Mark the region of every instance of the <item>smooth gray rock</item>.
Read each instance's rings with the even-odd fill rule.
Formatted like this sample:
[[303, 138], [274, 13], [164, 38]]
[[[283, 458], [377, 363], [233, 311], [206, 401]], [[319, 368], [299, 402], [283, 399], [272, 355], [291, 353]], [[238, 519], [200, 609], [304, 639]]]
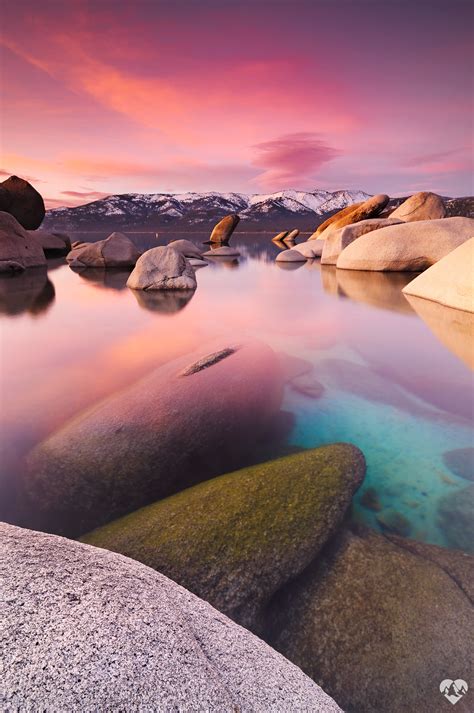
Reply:
[[185, 257], [189, 259], [193, 258], [203, 260], [202, 256], [204, 251], [197, 246], [192, 241], [184, 239], [176, 240], [169, 243], [167, 247], [174, 249]]
[[328, 233], [327, 238], [323, 241], [323, 248], [321, 258], [321, 264], [336, 265], [340, 253], [351, 243], [363, 235], [369, 232], [403, 222], [400, 220], [389, 218], [372, 218], [348, 225]]
[[194, 270], [192, 266], [183, 254], [168, 246], [153, 248], [145, 252], [138, 260], [127, 282], [128, 287], [132, 289], [149, 290], [192, 290], [196, 288], [197, 284]]
[[141, 253], [132, 241], [125, 235], [118, 232], [113, 232], [108, 238], [94, 243], [80, 242], [73, 243], [71, 251], [66, 258], [70, 266], [78, 268], [87, 267], [116, 268], [134, 266]]
[[308, 258], [304, 256], [301, 252], [294, 249], [288, 249], [290, 250], [285, 250], [279, 253], [276, 257], [276, 262], [290, 263], [295, 262], [305, 262]]
[[27, 711], [67, 711], [71, 713], [95, 713], [99, 711], [182, 711], [243, 712], [306, 711], [314, 713], [338, 713], [341, 709], [323, 691], [297, 668], [259, 639], [166, 577], [126, 557], [58, 537], [2, 524], [0, 528], [3, 619], [7, 641], [4, 647], [3, 709]]
[[21, 272], [30, 267], [38, 267], [47, 265], [44, 253], [40, 243], [35, 240], [28, 231], [23, 228], [14, 216], [7, 212], [0, 211], [0, 273], [16, 273]]
[[313, 259], [321, 256], [326, 240], [320, 240], [316, 239], [316, 240], [307, 241], [296, 245], [291, 249], [299, 252], [305, 257], [309, 259]]

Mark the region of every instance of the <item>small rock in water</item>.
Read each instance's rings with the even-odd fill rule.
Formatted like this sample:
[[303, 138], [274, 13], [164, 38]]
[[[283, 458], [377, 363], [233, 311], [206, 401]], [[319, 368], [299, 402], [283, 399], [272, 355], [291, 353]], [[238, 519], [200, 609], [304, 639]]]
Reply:
[[127, 282], [127, 286], [132, 289], [149, 290], [190, 290], [195, 289], [197, 284], [194, 269], [187, 259], [180, 253], [169, 247], [158, 247], [147, 251], [139, 259]]
[[279, 242], [283, 241], [283, 239], [287, 237], [288, 233], [288, 231], [283, 231], [275, 235], [272, 239], [273, 242]]
[[394, 509], [388, 509], [379, 513], [376, 517], [377, 521], [383, 530], [395, 535], [399, 535], [403, 537], [408, 537], [411, 531], [411, 524], [407, 518]]
[[366, 508], [374, 511], [378, 511], [382, 510], [382, 506], [379, 499], [376, 489], [372, 487], [368, 487], [364, 492], [361, 497], [360, 501], [362, 506]]
[[276, 262], [305, 262], [307, 259], [302, 253], [294, 249], [285, 250], [277, 255]]
[[467, 480], [474, 481], [474, 448], [470, 447], [466, 447], [445, 452], [442, 457], [446, 466], [457, 476]]

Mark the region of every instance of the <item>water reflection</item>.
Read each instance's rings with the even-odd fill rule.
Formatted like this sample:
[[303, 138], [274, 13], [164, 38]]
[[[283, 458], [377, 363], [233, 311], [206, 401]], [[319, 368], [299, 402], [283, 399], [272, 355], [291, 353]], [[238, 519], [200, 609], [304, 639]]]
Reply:
[[32, 315], [37, 316], [47, 311], [54, 301], [55, 297], [55, 290], [52, 282], [48, 279], [46, 270], [42, 268], [33, 268], [25, 271], [19, 275], [5, 276], [0, 276], [0, 313], [12, 316], [16, 316], [26, 312]]
[[474, 369], [474, 314], [444, 306], [429, 300], [407, 295], [406, 299], [418, 315], [428, 326], [442, 344], [472, 369]]
[[69, 268], [74, 272], [80, 276], [83, 279], [94, 284], [96, 287], [115, 290], [122, 290], [126, 288], [126, 284], [131, 271], [129, 270], [117, 268], [107, 269], [89, 267], [91, 268]]
[[[370, 271], [342, 270], [336, 270], [336, 277], [339, 293], [344, 295], [357, 302], [361, 302], [381, 309], [410, 314], [414, 312], [402, 293], [402, 289], [413, 279], [413, 275], [409, 273], [390, 273]], [[322, 271], [330, 266], [321, 266]]]
[[195, 294], [195, 290], [173, 290], [165, 291], [151, 290], [147, 291], [143, 290], [130, 290], [140, 307], [152, 312], [157, 312], [165, 314], [173, 314], [182, 310], [190, 301]]

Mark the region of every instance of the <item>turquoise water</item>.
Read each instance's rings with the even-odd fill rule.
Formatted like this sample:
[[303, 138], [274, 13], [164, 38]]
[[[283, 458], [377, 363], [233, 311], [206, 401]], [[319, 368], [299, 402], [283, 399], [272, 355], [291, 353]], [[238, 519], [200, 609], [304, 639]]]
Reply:
[[[355, 498], [353, 516], [378, 529], [393, 513], [402, 518], [404, 534], [419, 540], [442, 545], [449, 544], [438, 522], [437, 507], [442, 498], [469, 485], [469, 481], [451, 472], [442, 459], [446, 451], [473, 446], [472, 414], [473, 394], [472, 372], [465, 360], [473, 348], [468, 336], [449, 321], [436, 321], [436, 329], [420, 318], [400, 292], [412, 276], [352, 273], [321, 267], [318, 261], [286, 269], [273, 260], [279, 249], [272, 244], [269, 235], [234, 235], [232, 242], [242, 253], [238, 260], [218, 261], [197, 271], [197, 292], [187, 301], [171, 294], [147, 302], [126, 287], [127, 272], [90, 271], [77, 275], [61, 260], [49, 261], [48, 273], [26, 279], [5, 278], [0, 281], [0, 298], [2, 341], [2, 493], [1, 518], [24, 525], [31, 524], [29, 513], [22, 510], [20, 487], [23, 455], [35, 444], [89, 405], [129, 384], [153, 368], [216, 339], [238, 340], [258, 337], [283, 355], [302, 358], [306, 378], [317, 382], [322, 395], [306, 396], [287, 384], [282, 408], [293, 413], [293, 426], [287, 437], [288, 444], [307, 447], [345, 440], [362, 448], [367, 461], [367, 477]], [[131, 237], [148, 246], [165, 242], [152, 235]], [[367, 507], [367, 489], [378, 507]], [[193, 235], [198, 244], [205, 236]]]

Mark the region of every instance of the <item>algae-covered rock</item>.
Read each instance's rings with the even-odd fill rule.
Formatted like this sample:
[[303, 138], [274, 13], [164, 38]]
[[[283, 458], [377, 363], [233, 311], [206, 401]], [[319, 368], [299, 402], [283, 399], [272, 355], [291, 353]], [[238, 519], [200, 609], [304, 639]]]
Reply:
[[164, 576], [127, 558], [55, 536], [0, 524], [2, 597], [6, 603], [1, 622], [5, 637], [2, 679], [2, 710], [90, 713], [111, 711], [161, 713], [181, 712], [233, 713], [307, 711], [314, 713], [342, 713], [339, 707], [314, 683], [296, 667], [258, 638]]
[[451, 546], [474, 554], [474, 484], [446, 495], [439, 500], [438, 507], [438, 521], [447, 541]]
[[[472, 643], [474, 632], [471, 601], [467, 595], [472, 589], [472, 557], [454, 551], [449, 553], [451, 562], [462, 559], [459, 565], [446, 566], [438, 548], [418, 543], [415, 550], [400, 544], [407, 541], [396, 538], [390, 539], [367, 530], [357, 532], [343, 531], [326, 549], [322, 556], [274, 599], [268, 621], [267, 640], [326, 690], [347, 713], [399, 713], [403, 712], [432, 713], [441, 709], [439, 685], [456, 665], [465, 681], [472, 680]], [[467, 713], [471, 710], [469, 702], [462, 700], [455, 709]]]
[[259, 441], [264, 439], [279, 413], [283, 390], [283, 380], [278, 359], [272, 349], [259, 341], [239, 345], [227, 344], [214, 345], [166, 364], [122, 392], [109, 398], [75, 419], [40, 444], [29, 454], [25, 490], [38, 515], [40, 526], [43, 518], [49, 529], [68, 534], [80, 534], [144, 505], [201, 481], [245, 465]]
[[142, 509], [89, 534], [84, 539], [87, 543], [113, 550], [138, 560], [165, 574], [248, 628], [258, 628], [257, 617], [262, 605], [286, 582], [305, 568], [319, 551], [341, 521], [354, 493], [364, 477], [365, 463], [362, 453], [353, 445], [336, 444], [311, 450], [247, 468], [206, 482]]

